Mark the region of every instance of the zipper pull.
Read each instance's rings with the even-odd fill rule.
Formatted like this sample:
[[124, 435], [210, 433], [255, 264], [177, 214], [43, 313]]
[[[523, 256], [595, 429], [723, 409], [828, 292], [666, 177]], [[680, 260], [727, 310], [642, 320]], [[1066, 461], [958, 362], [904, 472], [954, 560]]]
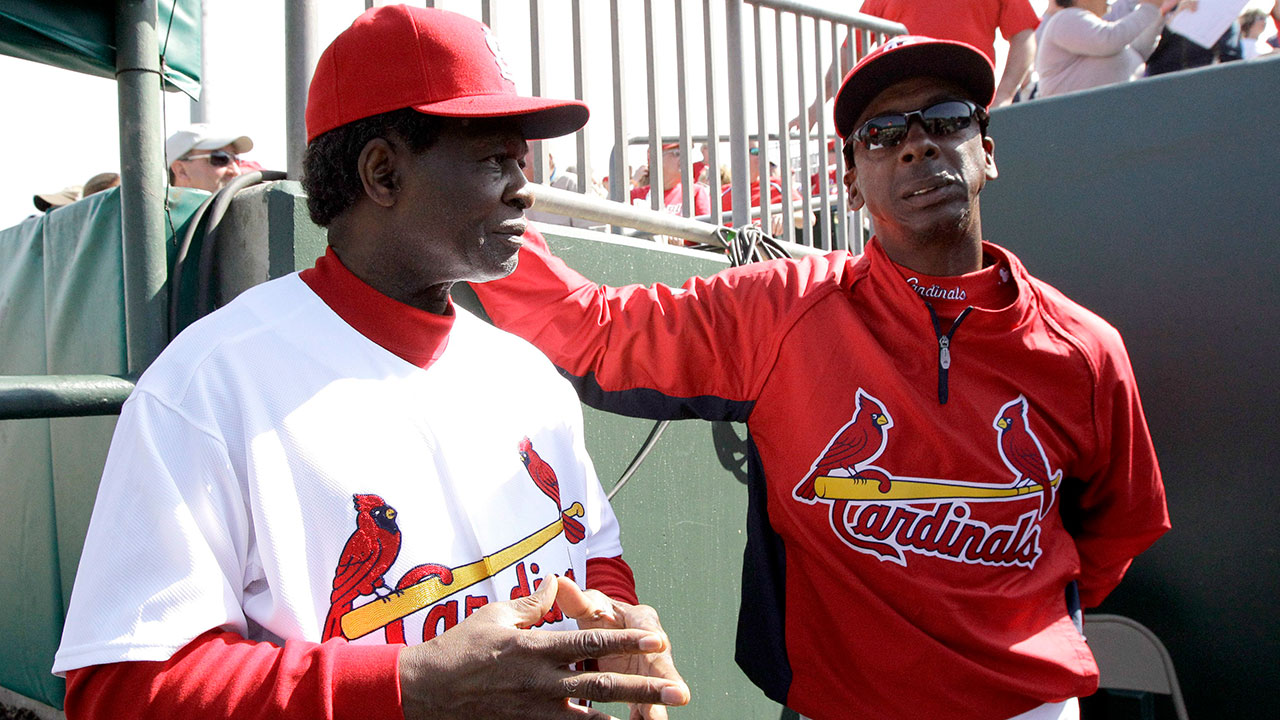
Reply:
[[941, 369], [945, 370], [949, 369], [951, 362], [951, 354], [949, 348], [950, 338], [944, 335], [938, 338], [940, 349], [939, 363]]

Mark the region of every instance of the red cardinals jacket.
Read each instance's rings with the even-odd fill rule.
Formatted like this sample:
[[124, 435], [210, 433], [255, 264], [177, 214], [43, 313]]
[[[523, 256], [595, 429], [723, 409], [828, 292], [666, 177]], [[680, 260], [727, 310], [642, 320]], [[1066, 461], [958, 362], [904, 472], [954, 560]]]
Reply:
[[862, 257], [845, 253], [747, 266], [691, 280], [682, 287], [597, 287], [549, 254], [539, 237], [531, 237], [512, 278], [475, 287], [496, 323], [531, 340], [575, 381], [581, 398], [594, 406], [634, 416], [741, 421], [749, 426], [748, 538], [739, 626], [737, 662], [770, 697], [814, 718], [1008, 717], [1044, 703], [1091, 693], [1098, 670], [1070, 612], [1076, 586], [1085, 605], [1096, 605], [1120, 581], [1132, 558], [1169, 528], [1162, 483], [1125, 348], [1113, 327], [1028, 274], [1016, 257], [996, 245], [983, 245], [1002, 301], [939, 314], [944, 300], [964, 306], [964, 290], [924, 284], [903, 274], [873, 239]]

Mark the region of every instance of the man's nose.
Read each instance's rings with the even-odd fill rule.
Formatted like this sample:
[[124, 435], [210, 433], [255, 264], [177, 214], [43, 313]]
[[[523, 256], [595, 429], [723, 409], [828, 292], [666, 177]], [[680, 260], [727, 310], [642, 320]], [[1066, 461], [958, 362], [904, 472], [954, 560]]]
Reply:
[[528, 181], [523, 172], [517, 165], [516, 172], [512, 173], [503, 199], [508, 204], [523, 210], [527, 210], [533, 206], [534, 200]]
[[908, 163], [936, 156], [939, 150], [935, 137], [930, 133], [926, 131], [922, 121], [917, 118], [913, 117], [908, 120], [908, 129], [907, 136], [900, 145], [898, 153], [900, 162]]

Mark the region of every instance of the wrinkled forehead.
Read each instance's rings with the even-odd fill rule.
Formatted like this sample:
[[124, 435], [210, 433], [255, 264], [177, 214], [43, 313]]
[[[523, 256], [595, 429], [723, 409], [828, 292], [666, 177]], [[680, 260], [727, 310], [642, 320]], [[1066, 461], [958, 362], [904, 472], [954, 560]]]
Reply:
[[974, 100], [959, 84], [941, 78], [926, 76], [910, 78], [893, 83], [877, 94], [852, 126], [856, 129], [871, 118], [888, 113], [897, 113], [914, 111], [942, 101], [956, 99]]

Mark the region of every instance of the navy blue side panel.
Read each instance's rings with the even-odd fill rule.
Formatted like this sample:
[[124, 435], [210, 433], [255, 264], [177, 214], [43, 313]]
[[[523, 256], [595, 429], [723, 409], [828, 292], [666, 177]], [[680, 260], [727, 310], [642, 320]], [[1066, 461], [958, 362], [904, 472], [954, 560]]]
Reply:
[[582, 402], [593, 408], [626, 416], [659, 420], [706, 419], [704, 420], [746, 422], [754, 405], [754, 401], [736, 401], [709, 395], [683, 398], [668, 396], [654, 389], [643, 388], [615, 391], [606, 391], [601, 388], [593, 372], [583, 377], [576, 376], [561, 368], [556, 368], [572, 384]]
[[774, 532], [768, 519], [766, 483], [758, 453], [753, 441], [748, 434], [747, 451], [748, 474], [747, 537], [744, 553], [741, 589], [742, 594], [739, 614], [735, 660], [751, 681], [763, 690], [767, 697], [785, 706], [792, 679], [792, 671], [786, 652], [785, 629], [785, 590], [786, 568], [785, 548], [781, 538]]

